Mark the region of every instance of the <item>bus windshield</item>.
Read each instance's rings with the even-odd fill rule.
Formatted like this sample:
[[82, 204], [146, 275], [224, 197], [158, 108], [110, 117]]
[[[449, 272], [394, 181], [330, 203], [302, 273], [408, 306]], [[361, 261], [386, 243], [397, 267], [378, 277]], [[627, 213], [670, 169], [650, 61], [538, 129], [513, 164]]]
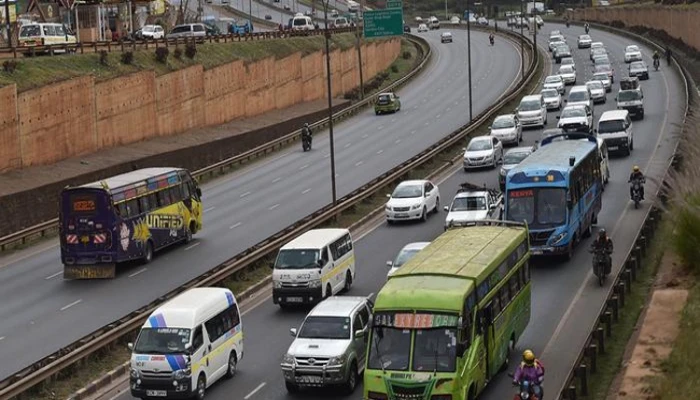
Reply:
[[315, 249], [291, 249], [287, 250], [280, 250], [274, 268], [277, 269], [302, 269], [309, 268], [317, 264], [319, 257], [319, 250]]
[[436, 329], [416, 330], [415, 333], [412, 371], [420, 371], [454, 372], [456, 364], [456, 345], [457, 332], [456, 328], [434, 328]]
[[525, 221], [534, 228], [540, 228], [560, 226], [566, 223], [567, 213], [566, 193], [564, 188], [552, 188], [540, 187], [514, 190], [508, 191], [507, 219], [514, 221]]
[[134, 348], [134, 353], [139, 354], [156, 354], [160, 355], [167, 354], [183, 354], [186, 350], [184, 346], [190, 342], [190, 329], [180, 328], [143, 328], [140, 333]]
[[380, 370], [407, 371], [409, 367], [411, 338], [411, 330], [381, 326], [375, 326], [372, 330], [372, 335], [368, 360], [368, 368]]

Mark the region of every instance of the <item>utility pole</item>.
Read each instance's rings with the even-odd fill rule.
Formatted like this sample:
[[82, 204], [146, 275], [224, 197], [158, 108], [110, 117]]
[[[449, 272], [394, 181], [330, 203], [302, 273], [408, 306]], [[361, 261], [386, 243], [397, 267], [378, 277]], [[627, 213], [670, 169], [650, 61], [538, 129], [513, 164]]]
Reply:
[[7, 33], [8, 47], [13, 48], [14, 48], [14, 43], [13, 45], [11, 26], [10, 13], [10, 9], [9, 4], [10, 0], [3, 0], [5, 1], [4, 5], [5, 11], [6, 33]]
[[362, 57], [362, 43], [361, 36], [362, 38], [362, 33], [360, 29], [360, 20], [359, 16], [363, 15], [364, 5], [364, 0], [361, 0], [360, 4], [360, 8], [358, 12], [358, 17], [356, 23], [356, 28], [357, 48], [359, 68], [359, 73], [360, 87], [359, 85], [360, 100], [364, 99], [364, 82], [363, 78]]
[[521, 0], [520, 3], [521, 8], [520, 13], [519, 19], [521, 31], [520, 39], [521, 49], [521, 75], [524, 80], [525, 67], [524, 38], [524, 23], [525, 19], [524, 6], [524, 1], [526, 0]]
[[336, 185], [335, 159], [334, 148], [333, 116], [332, 99], [332, 88], [330, 52], [330, 32], [328, 29], [328, 8], [330, 0], [322, 0], [322, 4], [324, 8], [324, 12], [325, 30], [324, 34], [325, 40], [326, 58], [327, 86], [328, 108], [328, 115], [330, 146], [331, 177], [332, 195], [332, 202], [335, 207], [337, 202]]
[[471, 50], [470, 21], [472, 16], [471, 1], [467, 0], [467, 27], [468, 59], [468, 79], [469, 111], [469, 119], [471, 123], [473, 117], [472, 90], [472, 73]]

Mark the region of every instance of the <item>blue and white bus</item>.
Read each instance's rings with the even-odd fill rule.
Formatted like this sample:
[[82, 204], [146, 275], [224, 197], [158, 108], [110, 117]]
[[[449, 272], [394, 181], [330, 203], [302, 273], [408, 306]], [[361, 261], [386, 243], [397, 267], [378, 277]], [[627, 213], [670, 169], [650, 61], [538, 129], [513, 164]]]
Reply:
[[529, 226], [531, 251], [533, 255], [564, 255], [568, 260], [572, 257], [575, 246], [583, 238], [591, 235], [592, 225], [597, 224], [597, 218], [602, 206], [602, 188], [600, 176], [600, 158], [596, 137], [583, 134], [576, 134], [589, 140], [562, 140], [562, 138], [572, 139], [570, 133], [548, 137], [543, 140], [539, 149], [509, 171], [506, 180], [505, 219], [515, 221], [525, 221]]

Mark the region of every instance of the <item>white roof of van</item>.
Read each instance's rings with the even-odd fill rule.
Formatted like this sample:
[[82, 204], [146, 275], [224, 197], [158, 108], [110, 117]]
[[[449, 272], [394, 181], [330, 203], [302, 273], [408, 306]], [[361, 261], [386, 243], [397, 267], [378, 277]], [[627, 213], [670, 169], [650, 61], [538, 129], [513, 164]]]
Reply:
[[324, 300], [313, 308], [309, 314], [309, 316], [326, 316], [349, 317], [352, 311], [361, 304], [367, 301], [367, 297], [353, 296], [334, 296]]
[[601, 116], [599, 119], [599, 122], [603, 121], [612, 120], [624, 119], [630, 113], [626, 110], [612, 110], [608, 111], [605, 111]]
[[328, 242], [336, 239], [350, 232], [346, 229], [332, 228], [327, 229], [316, 229], [308, 231], [286, 244], [282, 249], [310, 249], [317, 248], [321, 245], [324, 245]]
[[142, 328], [166, 328], [170, 327], [187, 328], [193, 328], [197, 322], [197, 316], [202, 315], [206, 316], [200, 318], [205, 318], [212, 314], [212, 315], [225, 308], [236, 303], [235, 297], [229, 289], [209, 287], [211, 288], [192, 288], [182, 293], [159, 307], [155, 310], [144, 324]]

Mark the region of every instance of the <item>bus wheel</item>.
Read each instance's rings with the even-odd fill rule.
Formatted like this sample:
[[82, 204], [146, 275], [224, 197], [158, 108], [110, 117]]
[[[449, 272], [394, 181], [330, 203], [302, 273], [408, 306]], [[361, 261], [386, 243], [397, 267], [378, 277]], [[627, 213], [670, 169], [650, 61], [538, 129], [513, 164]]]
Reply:
[[350, 273], [349, 269], [346, 273], [346, 275], [344, 289], [345, 292], [349, 292], [353, 283], [351, 271]]
[[200, 374], [197, 384], [195, 395], [195, 399], [199, 400], [203, 400], [205, 396], [206, 386], [206, 381], [204, 376]]
[[469, 389], [467, 399], [470, 400], [475, 400], [476, 398], [475, 393], [475, 389], [474, 384], [472, 384]]
[[185, 243], [188, 243], [192, 241], [193, 235], [196, 228], [194, 222], [192, 222], [189, 227], [185, 229]]
[[586, 238], [590, 237], [592, 233], [593, 217], [591, 217], [591, 221], [590, 222], [583, 233], [583, 237]]
[[329, 283], [326, 287], [326, 292], [324, 298], [328, 298], [332, 296], [333, 295], [332, 290], [332, 288], [330, 284]]
[[151, 262], [153, 258], [153, 245], [151, 241], [150, 240], [146, 242], [146, 246], [143, 259], [144, 263], [147, 264]]

